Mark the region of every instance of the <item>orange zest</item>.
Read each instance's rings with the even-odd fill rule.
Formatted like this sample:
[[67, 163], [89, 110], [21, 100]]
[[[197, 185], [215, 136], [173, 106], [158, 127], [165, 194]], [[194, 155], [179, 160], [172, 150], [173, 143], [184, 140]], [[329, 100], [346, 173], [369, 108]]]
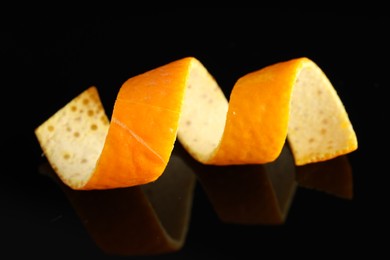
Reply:
[[247, 74], [240, 78], [233, 87], [229, 100], [225, 96], [216, 81], [199, 60], [193, 57], [185, 57], [128, 79], [121, 87], [117, 96], [110, 121], [105, 113], [97, 92], [96, 87], [90, 87], [71, 101], [46, 121], [35, 129], [35, 133], [45, 155], [58, 176], [71, 188], [80, 190], [107, 189], [140, 185], [152, 182], [159, 178], [166, 167], [177, 139], [191, 156], [204, 165], [223, 165], [264, 164], [277, 159], [286, 141], [290, 144], [296, 165], [301, 165], [328, 160], [353, 151], [358, 147], [357, 138], [347, 113], [337, 93], [323, 71], [312, 61], [305, 57], [277, 63]]

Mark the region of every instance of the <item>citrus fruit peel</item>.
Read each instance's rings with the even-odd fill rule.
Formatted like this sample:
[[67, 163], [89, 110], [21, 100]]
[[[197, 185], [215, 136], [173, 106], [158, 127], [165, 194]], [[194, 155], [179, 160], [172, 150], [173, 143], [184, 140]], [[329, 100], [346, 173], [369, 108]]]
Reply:
[[185, 57], [128, 79], [119, 90], [110, 121], [105, 113], [97, 92], [96, 87], [90, 87], [71, 101], [46, 121], [35, 129], [35, 133], [45, 155], [55, 171], [64, 182], [73, 189], [87, 190], [96, 189], [107, 189], [140, 185], [155, 181], [163, 172], [168, 162], [177, 138], [192, 157], [205, 165], [233, 165], [270, 163], [278, 158], [287, 138], [297, 166], [326, 160], [357, 150], [357, 139], [347, 113], [338, 95], [323, 71], [312, 61], [305, 57], [277, 63], [247, 74], [240, 78], [233, 87], [228, 101], [215, 79], [195, 57]]

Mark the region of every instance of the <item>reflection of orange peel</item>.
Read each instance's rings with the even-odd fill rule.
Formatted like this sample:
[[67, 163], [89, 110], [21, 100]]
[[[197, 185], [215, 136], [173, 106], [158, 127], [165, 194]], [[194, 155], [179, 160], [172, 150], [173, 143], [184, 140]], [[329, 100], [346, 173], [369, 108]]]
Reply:
[[90, 87], [71, 101], [36, 129], [35, 133], [46, 157], [62, 181], [72, 188], [81, 190], [117, 188], [145, 184], [156, 180], [163, 172], [170, 158], [176, 138], [180, 141], [191, 156], [203, 164], [216, 165], [261, 164], [274, 161], [279, 155], [287, 138], [297, 166], [327, 160], [357, 150], [357, 139], [351, 123], [343, 105], [331, 83], [322, 71], [313, 61], [304, 57], [274, 64], [241, 77], [234, 86], [228, 101], [215, 80], [198, 60], [192, 57], [186, 57], [128, 79], [119, 90], [110, 123], [105, 113], [95, 87]]
[[148, 184], [125, 188], [87, 191], [73, 190], [60, 181], [47, 162], [41, 165], [39, 169], [41, 173], [53, 178], [62, 189], [90, 235], [103, 252], [113, 255], [154, 255], [172, 252], [180, 250], [185, 242], [192, 210], [192, 203], [196, 181], [200, 182], [216, 214], [222, 222], [246, 225], [279, 225], [285, 222], [292, 201], [294, 197], [297, 185], [326, 192], [336, 196], [348, 199], [352, 199], [352, 172], [346, 156], [341, 156], [322, 162], [295, 167], [290, 149], [286, 144], [279, 156], [273, 163], [253, 165], [213, 166], [202, 164], [196, 161], [177, 143], [174, 148], [167, 166], [162, 176], [157, 180]]
[[148, 184], [125, 188], [87, 191], [72, 189], [59, 180], [52, 168], [46, 163], [42, 164], [39, 169], [40, 173], [44, 174], [54, 179], [60, 186], [91, 237], [103, 252], [112, 255], [155, 255], [177, 251], [182, 248], [185, 242], [191, 215], [194, 190], [196, 182], [196, 177], [193, 170], [185, 160], [188, 156], [177, 144], [173, 152], [163, 175], [156, 181]]

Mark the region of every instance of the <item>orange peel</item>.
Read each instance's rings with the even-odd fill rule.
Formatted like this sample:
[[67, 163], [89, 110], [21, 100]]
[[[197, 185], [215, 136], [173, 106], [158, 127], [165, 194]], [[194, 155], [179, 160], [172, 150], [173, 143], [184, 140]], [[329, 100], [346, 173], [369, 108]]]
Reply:
[[358, 147], [357, 138], [343, 103], [325, 73], [309, 58], [303, 57], [277, 63], [247, 74], [240, 78], [233, 87], [228, 101], [217, 82], [200, 61], [193, 57], [185, 57], [128, 79], [119, 89], [110, 121], [105, 113], [96, 87], [92, 86], [77, 96], [47, 120], [35, 129], [36, 136], [48, 161], [63, 182], [73, 189], [84, 190], [107, 189], [140, 185], [155, 181], [163, 172], [170, 158], [176, 140], [177, 138], [189, 154], [198, 161], [207, 165], [225, 165], [262, 164], [274, 161], [279, 156], [287, 138], [297, 166], [328, 160], [353, 151]]

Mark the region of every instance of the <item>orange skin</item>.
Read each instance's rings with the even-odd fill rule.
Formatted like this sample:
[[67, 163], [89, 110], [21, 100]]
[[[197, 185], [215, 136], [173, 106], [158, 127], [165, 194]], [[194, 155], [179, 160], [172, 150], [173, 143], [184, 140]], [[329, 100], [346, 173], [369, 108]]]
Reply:
[[230, 98], [225, 131], [218, 150], [215, 155], [208, 163], [217, 165], [236, 164], [263, 163], [267, 163], [275, 160], [280, 153], [286, 139], [287, 133], [290, 106], [291, 92], [302, 62], [301, 58], [287, 62], [279, 63], [248, 74], [239, 79], [234, 86]]
[[[162, 173], [166, 166], [173, 148], [176, 137], [182, 102], [192, 57], [188, 57], [166, 65], [129, 79], [124, 83], [119, 92], [114, 107], [110, 126], [106, 141], [94, 174], [83, 189], [98, 188], [124, 187], [144, 184], [156, 180]], [[275, 160], [278, 156], [284, 144], [287, 134], [288, 117], [292, 87], [301, 64], [301, 60], [297, 59], [289, 62], [277, 64], [246, 75], [238, 80], [233, 89], [230, 99], [225, 130], [219, 146], [214, 155], [206, 164], [220, 165], [258, 163], [266, 163]]]
[[[192, 63], [197, 60], [192, 57], [186, 57], [128, 79], [121, 87], [115, 103], [108, 132], [102, 152], [90, 179], [82, 189], [105, 189], [140, 185], [155, 181], [163, 172], [170, 158], [177, 136], [182, 107]], [[264, 164], [277, 159], [286, 141], [288, 128], [292, 94], [298, 75], [304, 65], [311, 61], [304, 57], [281, 62], [247, 74], [239, 79], [234, 86], [231, 93], [224, 131], [217, 147], [202, 163], [212, 165]], [[352, 151], [358, 147], [354, 144], [347, 149], [338, 153], [345, 153]]]
[[154, 181], [162, 174], [169, 160], [176, 138], [181, 105], [186, 85], [186, 81], [191, 58], [186, 58], [161, 67], [129, 79], [124, 83], [119, 92], [114, 107], [108, 134], [100, 159], [97, 164], [96, 171], [83, 189], [99, 188], [103, 189], [115, 187], [125, 187], [139, 185]]

